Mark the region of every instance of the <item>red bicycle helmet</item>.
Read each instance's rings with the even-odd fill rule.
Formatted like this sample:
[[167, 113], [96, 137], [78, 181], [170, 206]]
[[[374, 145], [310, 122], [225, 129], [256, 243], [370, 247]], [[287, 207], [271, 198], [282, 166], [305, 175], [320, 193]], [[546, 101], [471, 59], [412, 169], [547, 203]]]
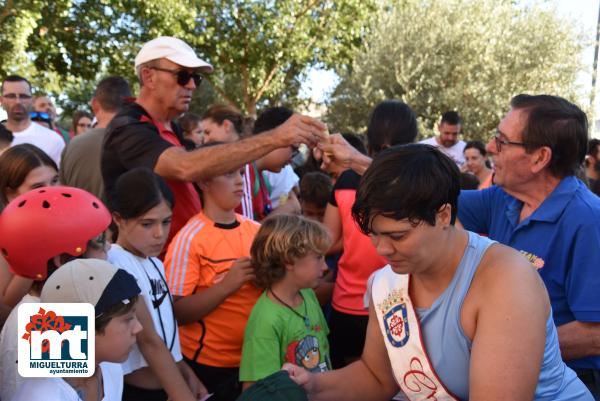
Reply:
[[86, 250], [88, 241], [101, 234], [111, 223], [111, 215], [102, 202], [93, 195], [83, 190], [71, 187], [56, 186], [35, 189], [19, 196], [9, 203], [0, 215], [0, 250], [8, 262], [12, 271], [17, 275], [41, 281], [47, 278], [47, 261], [54, 257], [64, 253], [80, 257]]

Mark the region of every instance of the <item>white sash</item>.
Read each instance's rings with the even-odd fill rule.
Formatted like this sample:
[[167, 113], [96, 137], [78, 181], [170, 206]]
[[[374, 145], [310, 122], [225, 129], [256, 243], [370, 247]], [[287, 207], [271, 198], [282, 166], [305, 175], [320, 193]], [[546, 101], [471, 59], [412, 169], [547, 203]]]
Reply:
[[381, 329], [395, 378], [403, 393], [405, 400], [414, 401], [428, 400], [447, 401], [457, 401], [456, 397], [447, 390], [435, 372], [426, 353], [421, 333], [420, 324], [408, 294], [409, 284], [409, 274], [402, 275], [394, 273], [389, 265], [377, 272], [373, 280], [372, 291], [373, 302], [378, 322]]

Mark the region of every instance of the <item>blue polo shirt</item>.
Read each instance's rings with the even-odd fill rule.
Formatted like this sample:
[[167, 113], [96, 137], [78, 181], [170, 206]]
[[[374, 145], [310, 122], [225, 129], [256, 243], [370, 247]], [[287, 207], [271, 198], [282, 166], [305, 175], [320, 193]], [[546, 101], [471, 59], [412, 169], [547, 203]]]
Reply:
[[[555, 325], [559, 326], [575, 320], [583, 322], [600, 322], [600, 198], [594, 194], [577, 178], [570, 176], [563, 179], [555, 189], [531, 215], [519, 224], [519, 217], [523, 203], [509, 195], [501, 188], [496, 186], [480, 191], [462, 191], [459, 199], [458, 216], [465, 229], [487, 235], [492, 239], [509, 246], [523, 253], [538, 270], [549, 293]], [[569, 361], [568, 365], [575, 368], [587, 368], [600, 369], [600, 355]]]

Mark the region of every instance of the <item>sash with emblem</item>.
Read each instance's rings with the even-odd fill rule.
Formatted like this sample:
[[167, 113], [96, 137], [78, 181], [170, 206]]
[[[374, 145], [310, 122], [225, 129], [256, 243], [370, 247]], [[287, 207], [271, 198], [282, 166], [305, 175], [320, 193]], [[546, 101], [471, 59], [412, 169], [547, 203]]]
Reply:
[[376, 272], [371, 290], [378, 323], [382, 333], [395, 378], [402, 391], [405, 400], [414, 401], [426, 400], [449, 401], [459, 400], [447, 390], [435, 372], [433, 367], [424, 348], [419, 321], [408, 294], [409, 284], [409, 274], [403, 275], [394, 273], [389, 265]]

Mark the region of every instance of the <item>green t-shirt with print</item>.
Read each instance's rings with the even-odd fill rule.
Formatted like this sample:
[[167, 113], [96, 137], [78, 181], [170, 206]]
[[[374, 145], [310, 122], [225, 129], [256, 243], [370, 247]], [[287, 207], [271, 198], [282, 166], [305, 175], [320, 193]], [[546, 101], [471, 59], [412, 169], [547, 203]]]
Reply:
[[250, 315], [245, 331], [240, 370], [240, 381], [257, 381], [279, 370], [286, 361], [303, 367], [312, 372], [321, 372], [331, 369], [329, 354], [329, 344], [327, 338], [329, 330], [320, 306], [312, 289], [304, 289], [300, 291], [305, 302], [293, 309], [301, 315], [308, 317], [308, 327], [303, 318], [299, 316], [287, 307], [271, 301], [265, 291], [259, 298]]

